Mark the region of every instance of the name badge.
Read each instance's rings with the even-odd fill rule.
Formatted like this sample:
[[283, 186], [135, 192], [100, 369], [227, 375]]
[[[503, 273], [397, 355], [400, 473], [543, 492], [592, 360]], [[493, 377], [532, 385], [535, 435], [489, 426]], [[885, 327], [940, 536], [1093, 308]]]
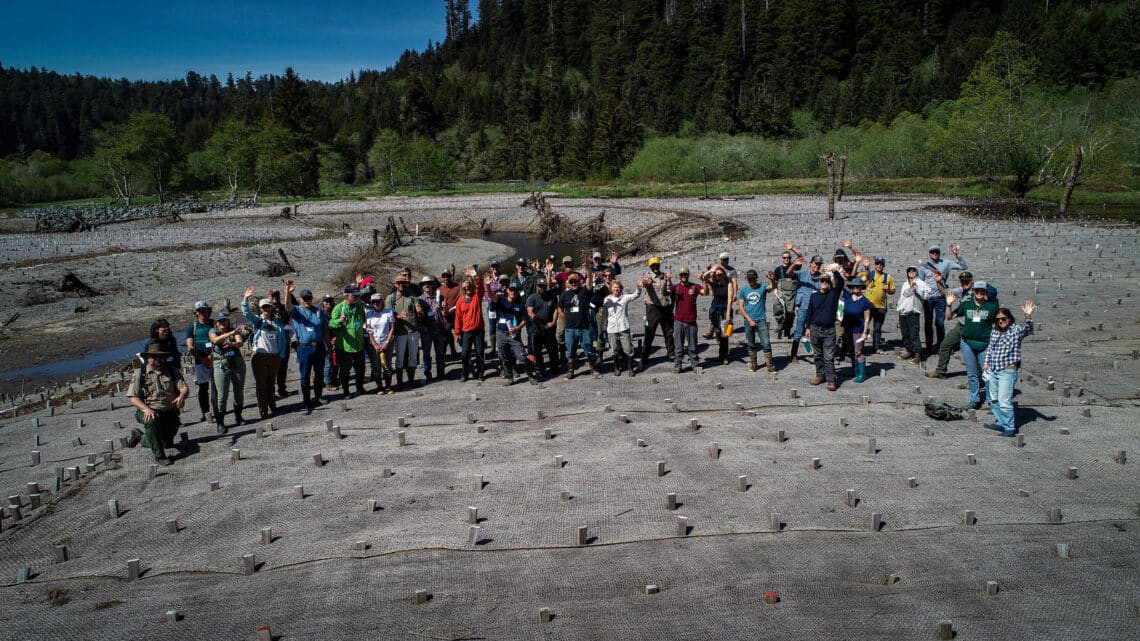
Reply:
[[575, 305], [570, 308], [570, 313], [579, 313], [579, 305]]
[[235, 356], [236, 356], [236, 352], [233, 350], [229, 350], [223, 353], [227, 358], [231, 358]]

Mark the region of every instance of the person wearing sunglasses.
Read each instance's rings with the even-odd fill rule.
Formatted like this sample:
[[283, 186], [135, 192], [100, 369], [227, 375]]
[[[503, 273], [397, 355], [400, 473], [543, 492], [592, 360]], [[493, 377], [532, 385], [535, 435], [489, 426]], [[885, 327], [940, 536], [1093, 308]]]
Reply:
[[1034, 332], [1032, 316], [1037, 306], [1032, 300], [1028, 300], [1021, 306], [1026, 322], [1016, 325], [1011, 311], [1007, 308], [1000, 308], [994, 318], [994, 326], [991, 332], [983, 366], [983, 376], [987, 382], [987, 395], [991, 412], [996, 422], [985, 427], [1000, 432], [1003, 437], [1014, 437], [1018, 432], [1014, 416], [1012, 400], [1015, 386], [1018, 379], [1023, 339]]

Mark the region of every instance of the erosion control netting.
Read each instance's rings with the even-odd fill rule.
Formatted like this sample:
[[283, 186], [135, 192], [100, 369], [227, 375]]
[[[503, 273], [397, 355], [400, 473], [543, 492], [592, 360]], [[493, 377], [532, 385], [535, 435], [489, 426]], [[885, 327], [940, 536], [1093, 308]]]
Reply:
[[[109, 410], [106, 397], [6, 421], [0, 428], [0, 479], [7, 496], [21, 495], [23, 523], [4, 518], [0, 560], [4, 622], [15, 638], [56, 638], [78, 620], [89, 638], [254, 638], [260, 624], [285, 638], [631, 638], [933, 638], [936, 622], [951, 619], [959, 638], [1003, 639], [1036, 636], [1108, 639], [1136, 637], [1137, 383], [1134, 230], [971, 221], [964, 239], [962, 220], [909, 213], [868, 213], [836, 222], [837, 232], [808, 228], [805, 214], [753, 212], [735, 203], [754, 236], [736, 243], [698, 242], [687, 255], [666, 257], [667, 269], [702, 266], [726, 247], [738, 269], [769, 268], [785, 237], [811, 253], [832, 254], [834, 235], [886, 258], [895, 277], [935, 240], [959, 242], [974, 274], [997, 285], [1007, 306], [1031, 296], [1042, 305], [1035, 318], [1045, 326], [1029, 339], [1017, 398], [1025, 446], [983, 429], [985, 410], [957, 422], [933, 422], [921, 411], [925, 398], [964, 404], [962, 364], [955, 356], [949, 380], [935, 380], [889, 353], [869, 357], [869, 382], [843, 381], [837, 393], [808, 385], [810, 365], [786, 363], [787, 342], [776, 342], [779, 374], [750, 373], [742, 362], [675, 376], [658, 343], [648, 371], [633, 379], [609, 375], [530, 386], [447, 382], [388, 397], [369, 396], [273, 418], [274, 432], [259, 439], [255, 422], [219, 437], [187, 411], [190, 453], [149, 481], [147, 452], [117, 447], [133, 423], [128, 409]], [[83, 467], [90, 451], [100, 460], [94, 472], [31, 509], [26, 482], [52, 487], [54, 465]], [[479, 543], [469, 544], [468, 506], [478, 507]], [[127, 559], [140, 558], [142, 579], [126, 582]], [[258, 572], [243, 576], [241, 556], [256, 553]], [[110, 468], [101, 464], [104, 439], [116, 440]], [[52, 545], [67, 544], [70, 560], [56, 564]], [[573, 546], [580, 525], [588, 528], [589, 546]], [[111, 520], [106, 502], [117, 498], [122, 516]], [[328, 418], [342, 428], [339, 441], [324, 428]], [[174, 624], [159, 621], [172, 608], [184, 615]], [[866, 229], [906, 231], [887, 240]], [[1069, 263], [1085, 271], [1081, 281], [1067, 277]], [[549, 625], [538, 622], [543, 606], [556, 615]], [[413, 594], [422, 588], [433, 598], [417, 606]], [[679, 536], [677, 516], [688, 517], [687, 536]], [[1055, 555], [1056, 543], [1068, 544], [1070, 559]], [[984, 595], [986, 580], [999, 583], [997, 595]], [[779, 603], [765, 604], [765, 591], [779, 591]], [[886, 338], [898, 338], [892, 310]], [[640, 304], [635, 304], [635, 339], [641, 328]], [[274, 530], [271, 544], [259, 542], [266, 526]], [[42, 464], [29, 466], [31, 449], [39, 450]], [[1061, 523], [1048, 523], [1051, 510], [1061, 510]], [[627, 280], [643, 269], [631, 259]], [[763, 231], [787, 224], [777, 239]], [[639, 594], [651, 582], [661, 593]], [[667, 510], [669, 492], [681, 505]]]

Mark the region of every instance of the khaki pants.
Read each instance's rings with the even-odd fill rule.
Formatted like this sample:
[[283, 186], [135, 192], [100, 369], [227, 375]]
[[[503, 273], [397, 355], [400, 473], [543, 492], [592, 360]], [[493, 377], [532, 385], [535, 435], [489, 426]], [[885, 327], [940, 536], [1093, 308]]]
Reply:
[[259, 412], [263, 417], [276, 411], [275, 400], [275, 387], [277, 375], [281, 364], [281, 359], [279, 355], [266, 353], [255, 353], [251, 360], [251, 367], [255, 381], [256, 396]]

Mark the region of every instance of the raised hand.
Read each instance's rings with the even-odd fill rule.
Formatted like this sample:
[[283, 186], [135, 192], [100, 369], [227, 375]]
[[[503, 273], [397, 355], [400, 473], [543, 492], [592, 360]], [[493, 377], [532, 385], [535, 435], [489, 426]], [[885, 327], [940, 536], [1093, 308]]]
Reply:
[[255, 291], [255, 287], [251, 286], [250, 287], [249, 286], [245, 292], [244, 297], [244, 298], [248, 298], [254, 295]]
[[794, 247], [794, 245], [790, 242], [786, 242], [784, 243], [783, 244], [783, 249], [791, 251]]
[[768, 271], [766, 274], [766, 278], [769, 280], [773, 280], [775, 279], [775, 275], [773, 271]]
[[293, 280], [286, 280], [285, 290], [287, 294], [292, 294], [296, 288]]
[[1022, 311], [1027, 318], [1032, 316], [1037, 306], [1032, 300], [1026, 300], [1022, 307]]
[[803, 257], [804, 256], [799, 256], [794, 260], [792, 264], [797, 266], [801, 266], [803, 265], [805, 261]]
[[851, 248], [852, 244], [850, 240], [846, 238], [845, 238], [841, 240], [841, 245], [846, 248]]
[[861, 266], [865, 267], [865, 268], [870, 266], [871, 265], [871, 261], [870, 257], [863, 257], [861, 261]]
[[616, 263], [618, 259], [618, 255], [616, 251], [610, 253], [610, 262], [612, 263]]
[[952, 306], [957, 300], [957, 296], [956, 296], [951, 292], [946, 292], [946, 302], [948, 307]]
[[959, 248], [956, 244], [952, 243], [950, 246], [950, 250], [955, 256], [959, 255]]

